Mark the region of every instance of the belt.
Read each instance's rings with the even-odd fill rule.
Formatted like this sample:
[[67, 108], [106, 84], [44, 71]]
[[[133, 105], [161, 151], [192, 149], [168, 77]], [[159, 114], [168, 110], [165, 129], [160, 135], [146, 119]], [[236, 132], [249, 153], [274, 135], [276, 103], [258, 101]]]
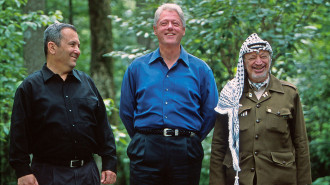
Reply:
[[56, 165], [70, 167], [70, 168], [81, 167], [88, 163], [88, 162], [92, 160], [92, 156], [91, 158], [81, 159], [65, 160], [58, 160], [46, 159], [48, 160], [37, 158], [33, 158], [34, 161], [41, 163], [46, 163]]
[[137, 132], [143, 134], [151, 134], [162, 135], [166, 137], [171, 136], [181, 136], [192, 137], [199, 134], [195, 133], [197, 132], [187, 130], [175, 129], [167, 128], [163, 128], [165, 129], [138, 129]]

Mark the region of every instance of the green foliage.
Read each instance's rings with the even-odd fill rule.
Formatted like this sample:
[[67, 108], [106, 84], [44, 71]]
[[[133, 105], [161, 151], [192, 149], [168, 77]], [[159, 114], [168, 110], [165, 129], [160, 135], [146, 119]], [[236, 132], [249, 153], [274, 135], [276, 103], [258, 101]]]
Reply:
[[[330, 79], [329, 69], [330, 67], [330, 57], [329, 53], [330, 47], [328, 43], [330, 42], [329, 33], [329, 21], [325, 14], [321, 14], [313, 17], [314, 21], [313, 25], [317, 30], [315, 36], [311, 39], [304, 39], [305, 44], [303, 48], [298, 48], [299, 55], [297, 57], [295, 63], [297, 63], [298, 69], [298, 87], [301, 93], [302, 102], [304, 105], [304, 111], [306, 124], [310, 141], [310, 150], [312, 165], [313, 180], [314, 179], [325, 176], [329, 176], [330, 166], [330, 122], [329, 124], [330, 117], [329, 113], [330, 107], [330, 83], [328, 79]], [[326, 12], [325, 7], [319, 11], [322, 12]]]
[[199, 185], [208, 185], [209, 183], [209, 173], [210, 163], [211, 149], [211, 145], [212, 141], [213, 129], [210, 134], [203, 140], [202, 144], [204, 151], [204, 157], [202, 163], [201, 176]]
[[330, 183], [330, 176], [324, 176], [326, 177], [319, 178], [312, 183], [312, 185], [329, 185]]
[[[130, 173], [129, 172], [129, 159], [126, 154], [126, 149], [128, 145], [130, 139], [128, 134], [125, 128], [119, 126], [111, 125], [112, 130], [115, 138], [117, 155], [118, 160], [121, 165], [117, 166], [119, 167], [117, 175], [118, 180], [119, 179], [124, 179], [128, 182], [128, 176], [125, 175]], [[114, 113], [118, 113], [118, 109], [115, 107], [114, 100], [110, 99], [104, 99], [104, 101], [106, 108], [107, 114], [109, 117]]]

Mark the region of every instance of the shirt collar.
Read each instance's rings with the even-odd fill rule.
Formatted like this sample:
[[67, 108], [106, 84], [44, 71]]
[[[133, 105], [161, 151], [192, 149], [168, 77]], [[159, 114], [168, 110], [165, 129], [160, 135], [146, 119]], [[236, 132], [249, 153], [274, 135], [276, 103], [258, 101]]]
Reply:
[[269, 90], [275, 91], [280, 93], [284, 93], [284, 91], [281, 81], [275, 78], [275, 76], [271, 75], [270, 76]]
[[[44, 82], [46, 82], [56, 74], [50, 70], [47, 66], [46, 63], [43, 66], [41, 71], [42, 71]], [[81, 80], [76, 70], [72, 70], [69, 74], [69, 75], [73, 75], [77, 80], [81, 82]]]
[[[182, 46], [179, 47], [181, 48], [180, 55], [178, 61], [181, 59], [189, 68], [189, 66], [188, 53], [186, 52]], [[149, 64], [153, 63], [154, 62], [158, 60], [156, 59], [162, 58], [160, 54], [160, 51], [158, 47], [153, 53], [148, 63]]]
[[[283, 90], [282, 84], [276, 77], [271, 74], [270, 74], [269, 78], [269, 82], [267, 86], [267, 87], [269, 90], [281, 93], [284, 93], [284, 88]], [[248, 80], [245, 80], [244, 87], [244, 91], [243, 91], [244, 93], [249, 92], [249, 84]]]

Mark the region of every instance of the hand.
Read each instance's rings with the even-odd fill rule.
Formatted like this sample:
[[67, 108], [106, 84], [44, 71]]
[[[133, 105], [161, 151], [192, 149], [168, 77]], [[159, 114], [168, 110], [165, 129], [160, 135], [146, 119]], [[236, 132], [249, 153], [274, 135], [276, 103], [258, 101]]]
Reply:
[[112, 184], [116, 182], [116, 174], [113, 172], [109, 170], [105, 170], [107, 171], [102, 171], [101, 176], [101, 183], [104, 184]]
[[37, 180], [33, 174], [28, 174], [30, 175], [21, 176], [23, 177], [18, 178], [18, 185], [39, 185], [37, 181]]

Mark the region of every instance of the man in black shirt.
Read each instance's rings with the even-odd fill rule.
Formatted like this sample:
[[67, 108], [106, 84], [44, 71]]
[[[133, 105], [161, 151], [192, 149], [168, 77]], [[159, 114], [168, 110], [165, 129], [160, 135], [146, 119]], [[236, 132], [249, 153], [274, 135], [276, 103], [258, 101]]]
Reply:
[[[108, 122], [104, 102], [91, 78], [83, 72], [73, 69], [80, 54], [80, 44], [77, 32], [74, 26], [61, 23], [55, 23], [47, 28], [44, 33], [44, 50], [47, 62], [40, 70], [27, 77], [17, 89], [14, 101], [11, 124], [10, 149], [10, 163], [15, 170], [18, 180], [18, 184], [66, 184], [89, 184], [93, 185], [100, 184], [113, 184], [116, 180], [116, 151], [114, 137], [110, 126]], [[101, 179], [93, 157], [94, 152], [102, 157], [102, 168]], [[29, 154], [33, 155], [31, 167]]]

